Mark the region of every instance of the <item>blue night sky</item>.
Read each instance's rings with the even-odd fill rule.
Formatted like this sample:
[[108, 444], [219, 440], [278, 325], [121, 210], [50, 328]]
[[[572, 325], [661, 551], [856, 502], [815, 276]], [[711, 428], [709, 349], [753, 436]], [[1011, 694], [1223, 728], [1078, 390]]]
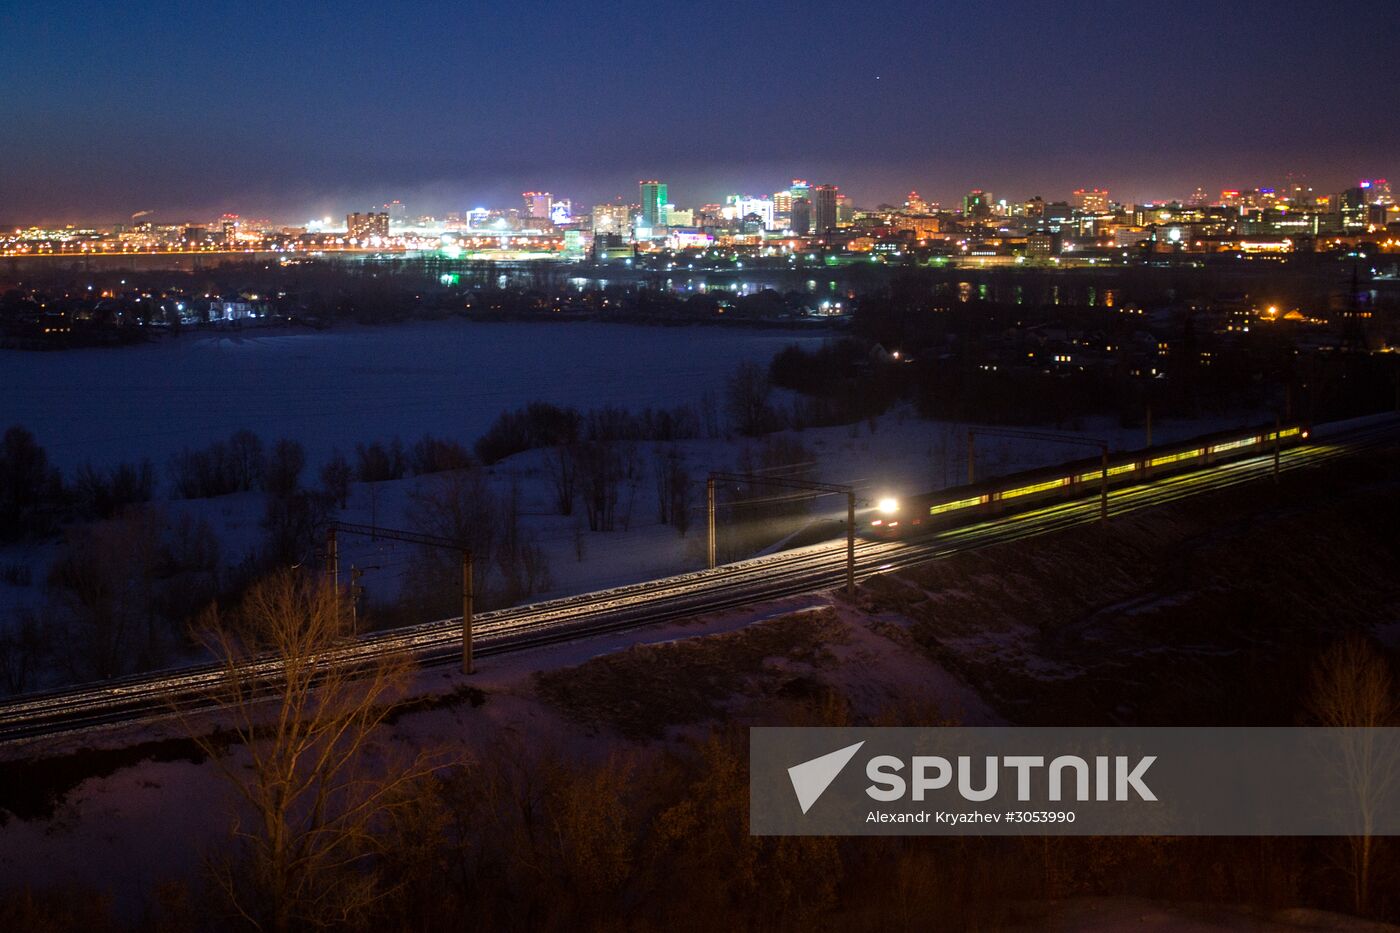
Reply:
[[863, 205], [899, 200], [912, 187], [947, 203], [972, 186], [1010, 197], [1064, 198], [1075, 186], [1108, 186], [1119, 199], [1142, 200], [1278, 182], [1291, 170], [1326, 192], [1364, 175], [1400, 175], [1400, 2], [998, 2], [506, 2], [102, 3], [0, 0], [0, 221], [119, 220], [145, 208], [172, 222], [227, 211], [292, 220], [403, 198], [414, 212], [517, 205], [521, 190], [545, 189], [585, 204], [620, 194], [635, 200], [638, 177], [660, 177], [678, 204], [697, 204], [733, 191], [770, 192], [793, 177], [839, 184]]

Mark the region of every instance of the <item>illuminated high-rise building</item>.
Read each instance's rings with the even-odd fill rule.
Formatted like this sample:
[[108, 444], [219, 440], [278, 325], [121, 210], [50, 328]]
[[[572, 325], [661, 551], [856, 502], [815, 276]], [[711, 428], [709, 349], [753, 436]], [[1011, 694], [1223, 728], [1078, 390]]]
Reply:
[[594, 205], [592, 209], [592, 228], [594, 233], [598, 235], [615, 235], [625, 237], [631, 236], [631, 217], [632, 209], [630, 205], [615, 203]]
[[1387, 194], [1377, 195], [1375, 188], [1379, 184], [1388, 186], [1384, 181], [1364, 180], [1354, 187], [1346, 189], [1335, 198], [1343, 232], [1356, 232], [1370, 230], [1385, 224], [1388, 203], [1380, 201], [1378, 197], [1390, 198]]
[[836, 215], [838, 227], [848, 227], [854, 222], [855, 206], [852, 197], [838, 192], [836, 196]]
[[525, 216], [537, 219], [550, 219], [552, 195], [548, 192], [540, 192], [530, 191], [522, 194]]
[[348, 238], [363, 242], [373, 237], [388, 238], [390, 215], [386, 212], [371, 212], [365, 213], [356, 212], [347, 215], [346, 221]]
[[1109, 192], [1105, 189], [1094, 188], [1090, 189], [1080, 189], [1073, 191], [1073, 205], [1082, 213], [1106, 213], [1109, 208]]
[[663, 218], [665, 226], [670, 228], [695, 226], [695, 213], [693, 209], [681, 209], [669, 204], [665, 206]]
[[904, 209], [907, 213], [914, 214], [925, 214], [929, 213], [928, 205], [917, 191], [911, 191], [906, 199], [904, 203]]
[[792, 197], [791, 192], [785, 189], [774, 193], [772, 199], [775, 229], [789, 229], [791, 224], [791, 215]]
[[664, 209], [668, 201], [668, 189], [666, 184], [655, 180], [644, 180], [639, 182], [639, 186], [641, 198], [641, 226], [652, 230], [664, 226]]
[[773, 201], [767, 198], [755, 198], [744, 195], [731, 195], [726, 197], [723, 213], [726, 219], [741, 223], [751, 215], [758, 217], [764, 229], [770, 230], [775, 228], [775, 206]]
[[813, 232], [820, 234], [836, 229], [838, 222], [838, 200], [839, 187], [832, 185], [817, 185], [811, 189], [812, 210], [811, 215]]
[[1394, 203], [1391, 185], [1386, 179], [1366, 179], [1359, 182], [1358, 186], [1363, 192], [1368, 203], [1378, 205], [1390, 205]]
[[991, 215], [993, 201], [991, 193], [980, 189], [973, 189], [963, 198], [963, 210], [964, 216], [970, 219], [983, 219]]
[[812, 201], [807, 198], [796, 198], [791, 201], [790, 214], [790, 228], [796, 235], [806, 235], [812, 231]]

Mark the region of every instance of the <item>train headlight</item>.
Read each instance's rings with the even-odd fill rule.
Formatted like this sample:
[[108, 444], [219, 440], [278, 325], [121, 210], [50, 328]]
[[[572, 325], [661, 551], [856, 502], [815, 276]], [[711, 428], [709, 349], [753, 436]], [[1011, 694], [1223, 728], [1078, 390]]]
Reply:
[[891, 497], [879, 499], [877, 503], [877, 508], [880, 513], [887, 515], [893, 514], [897, 512], [899, 507], [898, 500]]

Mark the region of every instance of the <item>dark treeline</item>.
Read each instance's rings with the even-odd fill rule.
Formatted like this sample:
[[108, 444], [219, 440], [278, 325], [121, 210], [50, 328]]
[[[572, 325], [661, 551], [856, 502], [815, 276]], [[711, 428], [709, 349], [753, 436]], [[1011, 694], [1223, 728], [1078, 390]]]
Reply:
[[71, 480], [66, 482], [60, 471], [50, 464], [47, 453], [28, 429], [17, 425], [8, 428], [0, 440], [0, 544], [54, 533], [62, 524], [74, 521], [108, 519], [126, 506], [151, 501], [157, 485], [154, 467], [150, 462], [124, 463], [105, 469], [86, 463], [79, 466]]
[[[469, 470], [476, 462], [463, 445], [428, 435], [406, 448], [397, 440], [356, 445], [354, 465], [338, 452], [321, 468], [318, 487], [304, 484], [306, 453], [297, 441], [282, 438], [268, 447], [257, 434], [243, 428], [224, 440], [175, 453], [167, 463], [168, 495], [174, 499], [202, 499], [244, 492], [261, 493], [260, 539], [244, 554], [226, 554], [212, 525], [195, 513], [172, 513], [154, 502], [161, 485], [149, 460], [102, 469], [83, 463], [66, 479], [27, 429], [15, 426], [0, 439], [0, 543], [58, 542], [57, 554], [37, 580], [28, 563], [7, 564], [2, 568], [7, 584], [25, 587], [43, 585], [42, 608], [18, 610], [14, 624], [0, 634], [0, 692], [15, 693], [39, 687], [46, 671], [74, 681], [96, 680], [167, 665], [193, 647], [188, 626], [209, 603], [236, 599], [249, 583], [275, 568], [318, 562], [326, 524], [348, 501], [351, 481], [373, 483], [405, 476]], [[482, 589], [488, 606], [496, 570], [515, 573], [513, 562], [501, 560], [483, 566]], [[532, 574], [525, 596], [543, 581], [542, 569]], [[517, 599], [520, 587], [507, 587], [503, 600]]]
[[[1367, 352], [1395, 341], [1400, 311], [1354, 306], [1330, 313], [1326, 325], [1249, 324], [1260, 301], [1203, 285], [1212, 281], [1205, 273], [1193, 276], [1189, 299], [1153, 279], [1138, 285], [1134, 277], [1154, 270], [1121, 270], [1111, 296], [1099, 285], [1081, 287], [1097, 294], [1097, 304], [1052, 301], [1047, 297], [1070, 291], [1069, 278], [1030, 274], [977, 287], [933, 271], [903, 274], [857, 303], [849, 336], [813, 352], [794, 346], [778, 354], [769, 370], [771, 381], [825, 406], [833, 424], [881, 412], [895, 399], [910, 400], [925, 417], [1067, 427], [1092, 414], [1116, 416], [1125, 425], [1139, 425], [1148, 415], [1185, 417], [1251, 411], [1322, 421], [1394, 408], [1400, 395], [1400, 371], [1393, 354]], [[1147, 293], [1161, 302], [1150, 315], [1126, 296]]]
[[[292, 262], [230, 263], [199, 270], [92, 271], [59, 267], [35, 269], [0, 290], [0, 336], [6, 347], [44, 349], [130, 343], [178, 335], [190, 327], [243, 328], [281, 324], [319, 328], [345, 323], [372, 325], [460, 316], [481, 320], [586, 319], [651, 323], [780, 323], [805, 315], [818, 306], [820, 297], [800, 287], [745, 294], [739, 284], [685, 294], [639, 275], [618, 277], [618, 270], [597, 270], [602, 276], [580, 290], [568, 280], [587, 271], [553, 262], [507, 267], [486, 263], [422, 259], [378, 262], [300, 259]], [[225, 320], [217, 304], [231, 300], [247, 310], [236, 320]]]
[[[195, 270], [118, 270], [57, 263], [31, 267], [0, 285], [0, 330], [14, 346], [43, 348], [141, 340], [205, 323], [210, 299], [240, 300], [254, 308], [254, 317], [220, 327], [283, 321], [321, 327], [340, 322], [378, 324], [461, 315], [483, 320], [587, 319], [661, 323], [783, 323], [807, 317], [833, 299], [886, 323], [877, 339], [908, 343], [909, 334], [889, 314], [938, 303], [1019, 309], [1053, 308], [1068, 313], [1076, 309], [1131, 305], [1152, 308], [1247, 301], [1323, 311], [1360, 305], [1380, 314], [1400, 310], [1400, 290], [1361, 260], [1301, 254], [1279, 263], [1246, 263], [1214, 257], [1207, 262], [1082, 269], [991, 269], [863, 263], [835, 266], [805, 260], [797, 267], [777, 258], [747, 257], [741, 267], [722, 261], [694, 271], [684, 256], [639, 257], [636, 267], [572, 265], [546, 261], [505, 264], [437, 257], [344, 260], [300, 258], [289, 262], [236, 262]], [[58, 311], [66, 315], [61, 328], [43, 326]]]

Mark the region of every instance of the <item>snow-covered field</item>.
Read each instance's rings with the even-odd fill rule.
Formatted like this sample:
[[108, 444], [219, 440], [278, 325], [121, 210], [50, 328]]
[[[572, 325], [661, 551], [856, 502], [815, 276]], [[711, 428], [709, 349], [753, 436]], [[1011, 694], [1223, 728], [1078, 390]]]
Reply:
[[502, 411], [540, 400], [587, 410], [609, 404], [631, 409], [695, 404], [704, 392], [719, 394], [738, 361], [766, 362], [787, 343], [820, 344], [826, 336], [802, 332], [711, 327], [655, 327], [586, 323], [479, 323], [451, 320], [372, 328], [352, 327], [322, 332], [198, 334], [147, 346], [40, 353], [0, 350], [0, 430], [15, 423], [30, 428], [56, 464], [67, 469], [88, 460], [100, 465], [149, 457], [162, 472], [170, 455], [186, 447], [200, 447], [247, 426], [269, 443], [283, 436], [301, 441], [312, 464], [319, 464], [334, 446], [352, 452], [355, 443], [401, 436], [407, 444], [427, 432], [472, 443]]
[[[269, 442], [283, 435], [301, 440], [310, 456], [302, 482], [315, 487], [320, 460], [335, 446], [350, 454], [356, 442], [400, 436], [408, 443], [427, 431], [470, 445], [502, 411], [540, 399], [584, 409], [609, 404], [631, 409], [695, 403], [705, 391], [721, 397], [727, 376], [741, 359], [764, 363], [783, 345], [827, 339], [807, 333], [693, 327], [673, 328], [591, 324], [481, 324], [455, 321], [334, 332], [249, 336], [200, 336], [136, 348], [41, 354], [0, 352], [0, 425], [28, 424], [59, 466], [152, 458], [161, 477], [157, 499], [166, 497], [165, 459], [179, 448], [204, 445], [246, 426]], [[743, 453], [765, 441], [726, 437], [678, 442], [691, 483], [692, 525], [686, 537], [658, 521], [653, 469], [657, 444], [636, 444], [637, 475], [619, 493], [617, 531], [588, 532], [580, 507], [573, 516], [557, 515], [544, 451], [527, 451], [488, 468], [496, 496], [517, 495], [522, 530], [544, 551], [549, 581], [535, 598], [584, 592], [700, 568], [704, 561], [703, 479], [708, 471], [734, 471]], [[966, 425], [925, 421], [902, 406], [871, 422], [788, 433], [809, 452], [816, 479], [855, 486], [863, 500], [928, 491], [966, 481]], [[253, 492], [208, 499], [157, 502], [173, 520], [184, 514], [207, 522], [219, 537], [224, 564], [233, 566], [261, 545], [266, 496]], [[382, 606], [396, 601], [414, 553], [405, 545], [348, 536], [341, 543], [341, 568], [360, 570], [367, 600]], [[28, 585], [0, 579], [0, 629], [14, 624], [21, 608], [39, 612], [47, 599], [43, 580], [60, 547], [52, 540], [0, 548], [0, 567], [29, 568]], [[354, 483], [341, 521], [391, 528], [411, 528], [409, 509], [415, 490], [439, 479], [427, 476], [373, 484]], [[983, 477], [1084, 457], [1084, 447], [1030, 440], [987, 437], [978, 440], [977, 473]], [[1153, 438], [1160, 443], [1230, 426], [1248, 418], [1158, 423]], [[1107, 438], [1117, 449], [1142, 446], [1143, 434], [1101, 419], [1080, 426], [1084, 436]], [[828, 497], [814, 503], [814, 517], [844, 518], [844, 503]]]
[[[584, 592], [696, 569], [704, 563], [703, 482], [708, 471], [733, 471], [745, 447], [756, 448], [764, 441], [734, 437], [685, 441], [672, 445], [637, 444], [636, 456], [641, 474], [619, 491], [618, 530], [589, 533], [581, 506], [570, 516], [556, 515], [544, 451], [528, 451], [489, 467], [492, 489], [503, 499], [514, 489], [518, 495], [522, 527], [542, 549], [548, 561], [550, 584], [542, 597]], [[883, 496], [924, 492], [966, 481], [966, 425], [926, 421], [901, 407], [870, 423], [786, 433], [812, 453], [815, 476], [822, 481], [854, 485], [865, 503]], [[265, 494], [250, 492], [215, 498], [159, 502], [172, 518], [184, 514], [207, 521], [219, 537], [225, 561], [233, 565], [260, 545]], [[342, 569], [359, 568], [368, 599], [381, 603], [396, 600], [408, 563], [415, 558], [413, 546], [348, 536], [339, 544]], [[341, 521], [385, 528], [411, 528], [409, 514], [413, 493], [438, 481], [433, 475], [372, 484], [353, 483], [347, 509], [337, 513]], [[695, 514], [685, 538], [657, 520], [652, 468], [657, 445], [680, 450], [693, 484], [690, 499]], [[1079, 458], [1086, 452], [1082, 447], [1008, 438], [983, 438], [978, 440], [977, 475], [988, 476]], [[55, 543], [39, 542], [0, 548], [0, 563], [31, 566], [32, 585], [20, 588], [0, 581], [0, 627], [10, 623], [13, 608], [39, 609], [44, 597], [42, 582], [46, 567], [59, 552]], [[1220, 422], [1164, 422], [1155, 427], [1155, 439], [1162, 442], [1229, 426]], [[1108, 438], [1124, 449], [1141, 445], [1141, 432], [1121, 429], [1110, 423], [1089, 421], [1081, 434]], [[815, 500], [811, 517], [844, 520], [845, 502], [829, 496]], [[315, 485], [315, 471], [308, 469], [302, 481]]]

